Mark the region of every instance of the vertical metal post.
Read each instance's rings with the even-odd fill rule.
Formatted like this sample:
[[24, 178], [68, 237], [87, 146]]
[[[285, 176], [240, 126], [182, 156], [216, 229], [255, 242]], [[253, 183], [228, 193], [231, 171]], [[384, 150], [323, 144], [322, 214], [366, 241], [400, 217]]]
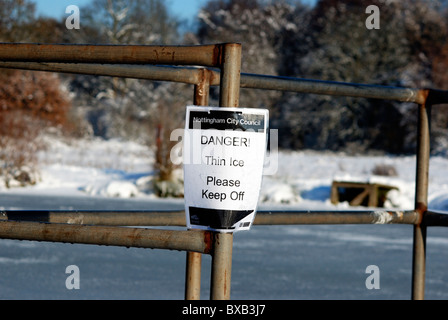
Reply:
[[239, 106], [241, 62], [241, 44], [224, 44], [223, 47], [223, 51], [221, 54], [221, 71], [220, 94], [220, 107], [237, 107]]
[[412, 286], [412, 300], [424, 300], [426, 257], [426, 231], [425, 216], [428, 204], [428, 178], [429, 168], [430, 146], [430, 129], [431, 105], [421, 104], [418, 109], [418, 135], [417, 158], [416, 179], [415, 210], [419, 213], [421, 218], [419, 224], [414, 225], [413, 236], [413, 263]]
[[[201, 253], [191, 252], [187, 252], [186, 265], [185, 300], [200, 300], [201, 273], [202, 255]], [[194, 104], [200, 106], [207, 106], [209, 101], [210, 75], [209, 71], [205, 69], [201, 69], [202, 74], [200, 83], [194, 86]]]
[[[233, 233], [214, 233], [212, 256], [211, 285], [210, 299], [215, 300], [230, 300], [231, 275], [232, 257], [233, 237]], [[222, 46], [221, 59], [221, 73], [220, 96], [220, 107], [239, 107], [239, 101], [240, 82], [241, 62], [241, 44], [226, 44]]]
[[185, 300], [200, 300], [201, 271], [202, 258], [202, 254], [195, 252], [187, 252], [186, 267], [186, 272], [185, 295]]
[[208, 106], [209, 102], [210, 82], [210, 76], [211, 72], [209, 70], [205, 69], [201, 69], [200, 72], [200, 83], [196, 84], [194, 87], [194, 105], [201, 106]]
[[210, 300], [230, 300], [231, 280], [232, 254], [233, 244], [233, 233], [221, 233], [215, 232], [213, 242], [212, 262], [211, 281]]

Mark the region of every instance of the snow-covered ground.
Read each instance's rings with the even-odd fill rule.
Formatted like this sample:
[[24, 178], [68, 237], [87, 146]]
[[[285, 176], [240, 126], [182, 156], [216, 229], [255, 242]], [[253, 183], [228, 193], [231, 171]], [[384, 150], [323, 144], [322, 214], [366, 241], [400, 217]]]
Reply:
[[[323, 205], [334, 207], [330, 202], [330, 191], [333, 180], [342, 181], [365, 182], [375, 182], [394, 186], [399, 189], [388, 192], [388, 200], [384, 205], [389, 208], [412, 209], [414, 205], [416, 168], [416, 156], [350, 156], [342, 154], [313, 152], [307, 151], [299, 151], [297, 152], [279, 152], [278, 170], [275, 175], [264, 177], [261, 199], [267, 201], [293, 203], [299, 204], [311, 208]], [[429, 184], [429, 208], [436, 210], [448, 210], [448, 177], [446, 173], [448, 169], [448, 159], [440, 157], [433, 157], [430, 161]], [[385, 176], [375, 175], [373, 172], [376, 166], [388, 166], [394, 168], [396, 172], [396, 176]], [[347, 207], [348, 203], [340, 203], [336, 207]]]
[[[36, 185], [23, 188], [15, 188], [7, 189], [0, 183], [0, 192], [17, 194], [109, 197], [151, 199], [157, 198], [152, 187], [154, 152], [147, 147], [134, 142], [114, 140], [105, 141], [100, 139], [78, 140], [68, 141], [47, 137], [48, 149], [39, 155], [39, 180]], [[414, 205], [416, 156], [350, 156], [340, 153], [327, 153], [307, 151], [281, 151], [276, 155], [269, 155], [270, 164], [277, 168], [274, 174], [264, 175], [260, 198], [260, 205], [284, 205], [307, 209], [326, 208], [347, 208], [348, 204], [342, 203], [335, 206], [330, 203], [330, 188], [333, 180], [358, 181], [374, 181], [396, 186], [398, 190], [389, 191], [387, 204], [389, 208], [412, 209]], [[429, 208], [436, 210], [448, 210], [448, 158], [432, 157], [430, 161], [429, 184]], [[377, 165], [387, 165], [395, 168], [397, 176], [379, 176], [371, 173]], [[178, 169], [178, 174], [182, 177], [182, 172]]]

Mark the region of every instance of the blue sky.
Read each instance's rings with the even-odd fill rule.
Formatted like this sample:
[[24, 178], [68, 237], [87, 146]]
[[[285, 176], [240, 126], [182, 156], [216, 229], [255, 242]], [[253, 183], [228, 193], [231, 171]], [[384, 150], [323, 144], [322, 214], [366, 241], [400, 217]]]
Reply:
[[[65, 16], [65, 10], [67, 6], [72, 5], [76, 5], [82, 7], [91, 2], [93, 0], [35, 0], [37, 7], [37, 15], [43, 15], [48, 16], [56, 18], [60, 18]], [[172, 13], [179, 17], [182, 20], [188, 20], [192, 17], [196, 15], [199, 9], [208, 0], [166, 0]], [[317, 0], [308, 0], [304, 3], [315, 3]], [[81, 16], [82, 18], [82, 11]]]
[[[66, 16], [65, 11], [66, 7], [70, 5], [76, 5], [80, 7], [80, 8], [91, 2], [91, 0], [36, 0], [37, 15], [43, 15], [58, 18]], [[196, 15], [196, 14], [199, 9], [207, 0], [166, 0], [173, 14], [177, 15], [181, 19], [187, 19], [192, 16]], [[81, 12], [81, 19], [82, 17], [82, 10]]]

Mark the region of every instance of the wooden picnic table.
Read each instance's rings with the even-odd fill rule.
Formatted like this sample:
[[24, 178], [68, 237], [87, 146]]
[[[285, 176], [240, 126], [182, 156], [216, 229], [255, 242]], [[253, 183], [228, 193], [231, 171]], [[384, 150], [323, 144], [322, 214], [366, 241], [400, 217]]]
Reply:
[[378, 183], [360, 182], [338, 181], [333, 181], [331, 191], [331, 202], [335, 204], [346, 201], [352, 206], [383, 207], [386, 200], [387, 194], [390, 190], [398, 190], [398, 188], [394, 186]]

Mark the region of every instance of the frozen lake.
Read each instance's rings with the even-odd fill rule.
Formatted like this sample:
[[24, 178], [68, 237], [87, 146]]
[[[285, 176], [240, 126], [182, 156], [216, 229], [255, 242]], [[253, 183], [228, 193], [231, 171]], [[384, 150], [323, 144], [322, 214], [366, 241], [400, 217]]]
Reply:
[[[316, 226], [254, 226], [251, 230], [236, 233], [234, 240], [231, 299], [409, 299], [411, 294], [412, 250], [412, 225], [320, 225]], [[0, 299], [184, 299], [185, 253], [176, 251], [111, 247], [88, 245], [65, 244], [8, 240], [0, 240]], [[0, 202], [5, 209], [114, 209], [131, 210], [152, 208], [165, 209], [183, 209], [183, 201], [170, 202], [163, 200], [113, 199], [86, 197], [59, 197], [0, 194]], [[448, 228], [428, 228], [426, 284], [425, 299], [448, 299], [448, 275], [445, 271], [448, 265]], [[80, 290], [68, 290], [65, 285], [68, 275], [64, 272], [69, 265], [78, 265], [80, 273]], [[210, 256], [203, 256], [201, 299], [209, 299]], [[380, 271], [380, 288], [368, 290], [365, 284], [367, 277], [366, 268], [370, 265], [377, 265]]]

